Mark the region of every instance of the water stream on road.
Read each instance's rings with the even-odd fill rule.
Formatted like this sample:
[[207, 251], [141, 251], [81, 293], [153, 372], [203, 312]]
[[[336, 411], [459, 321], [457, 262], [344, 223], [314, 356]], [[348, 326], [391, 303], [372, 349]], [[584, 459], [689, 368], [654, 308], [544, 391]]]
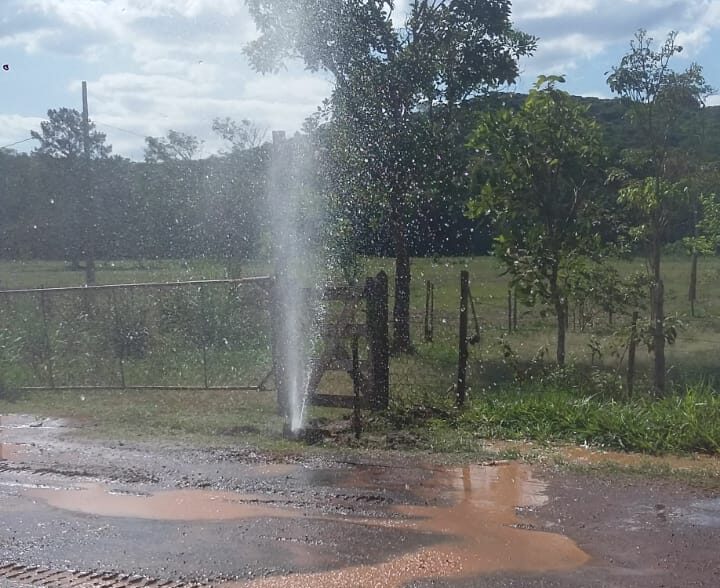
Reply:
[[100, 516], [140, 518], [168, 521], [217, 521], [247, 518], [290, 518], [298, 521], [331, 520], [347, 525], [347, 536], [336, 540], [351, 545], [352, 527], [362, 525], [435, 537], [435, 545], [409, 551], [401, 545], [387, 545], [388, 561], [328, 570], [333, 565], [321, 542], [296, 546], [293, 553], [298, 565], [316, 567], [317, 571], [272, 577], [239, 583], [225, 584], [225, 588], [259, 588], [365, 586], [400, 587], [415, 579], [437, 577], [471, 577], [499, 571], [532, 572], [573, 569], [582, 565], [590, 558], [569, 539], [561, 535], [530, 530], [532, 526], [518, 519], [516, 508], [536, 508], [546, 501], [546, 484], [534, 477], [529, 467], [521, 464], [510, 464], [497, 467], [472, 466], [463, 468], [434, 470], [422, 479], [411, 469], [388, 469], [382, 477], [363, 467], [350, 469], [340, 486], [365, 488], [383, 484], [383, 477], [398, 487], [412, 486], [408, 503], [381, 507], [382, 517], [324, 515], [316, 505], [271, 502], [268, 496], [193, 490], [181, 490], [142, 495], [135, 495], [113, 492], [100, 485], [89, 485], [74, 489], [31, 489], [26, 494], [56, 508]]

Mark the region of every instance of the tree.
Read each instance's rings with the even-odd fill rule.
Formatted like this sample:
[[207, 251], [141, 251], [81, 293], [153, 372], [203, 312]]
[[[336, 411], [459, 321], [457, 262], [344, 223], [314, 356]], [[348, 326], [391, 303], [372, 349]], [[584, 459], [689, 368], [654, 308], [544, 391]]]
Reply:
[[626, 167], [631, 168], [625, 186], [620, 193], [621, 201], [633, 209], [639, 216], [638, 235], [647, 242], [653, 289], [651, 314], [653, 318], [654, 386], [656, 394], [664, 395], [666, 378], [665, 355], [666, 339], [664, 309], [664, 289], [661, 266], [662, 248], [666, 241], [671, 218], [685, 191], [673, 176], [671, 140], [683, 114], [700, 107], [711, 89], [706, 83], [700, 66], [694, 63], [680, 73], [670, 68], [670, 60], [683, 50], [676, 42], [676, 33], [671, 32], [662, 46], [656, 50], [653, 39], [641, 29], [630, 44], [630, 50], [613, 69], [607, 80], [610, 89], [629, 104], [630, 120], [636, 131], [642, 147], [626, 153]]
[[[41, 121], [41, 133], [31, 130], [31, 137], [41, 143], [33, 152], [35, 153], [61, 159], [66, 159], [73, 162], [83, 156], [84, 152], [82, 114], [73, 108], [48, 109], [48, 121]], [[94, 124], [91, 120], [88, 125], [89, 129], [90, 159], [102, 159], [108, 157], [112, 151], [112, 147], [105, 144], [106, 135], [97, 131]]]
[[496, 252], [505, 264], [515, 286], [521, 290], [529, 301], [541, 300], [552, 308], [557, 322], [557, 362], [562, 367], [565, 362], [565, 340], [567, 320], [567, 302], [574, 270], [581, 269], [587, 256], [598, 256], [603, 239], [602, 231], [608, 210], [604, 193], [604, 159], [601, 129], [574, 98], [556, 87], [564, 78], [541, 76], [520, 109], [516, 113], [506, 110], [484, 115], [470, 143], [480, 154], [475, 172], [482, 183], [481, 194], [470, 203], [470, 213], [477, 217], [489, 214], [497, 231]]
[[231, 150], [235, 152], [259, 147], [262, 143], [266, 134], [265, 130], [257, 126], [249, 120], [243, 119], [239, 123], [227, 117], [223, 119], [219, 118], [214, 118], [212, 126], [212, 130], [231, 145]]
[[165, 137], [146, 137], [145, 160], [148, 163], [162, 163], [170, 161], [189, 161], [195, 158], [199, 152], [202, 142], [195, 137], [178, 131], [170, 130]]
[[441, 179], [453, 181], [456, 168], [452, 164], [457, 141], [457, 111], [466, 100], [493, 87], [514, 81], [518, 74], [517, 59], [532, 52], [535, 39], [511, 28], [509, 0], [410, 0], [406, 22], [397, 29], [393, 22], [393, 0], [249, 0], [248, 7], [262, 35], [246, 48], [254, 69], [263, 72], [276, 71], [285, 59], [300, 57], [311, 71], [327, 71], [335, 78], [332, 97], [325, 107], [325, 119], [333, 128], [326, 147], [339, 165], [331, 178], [338, 191], [352, 199], [355, 207], [363, 206], [364, 197], [381, 202], [391, 225], [396, 263], [393, 320], [393, 345], [398, 352], [411, 350], [409, 313], [411, 274], [407, 234], [417, 204]]
[[79, 265], [78, 260], [84, 255], [85, 261], [86, 284], [95, 284], [95, 250], [98, 212], [93, 183], [92, 160], [107, 159], [113, 148], [105, 143], [106, 135], [97, 131], [93, 122], [89, 121], [85, 129], [82, 114], [72, 108], [48, 109], [48, 120], [41, 122], [41, 133], [31, 130], [31, 137], [41, 143], [34, 151], [35, 154], [62, 161], [63, 179], [66, 189], [62, 197], [62, 207], [69, 213], [67, 227], [75, 237], [75, 242], [70, 252], [70, 256], [75, 265]]
[[691, 307], [691, 316], [695, 317], [695, 304], [697, 300], [697, 290], [698, 260], [701, 255], [714, 255], [720, 245], [720, 203], [713, 189], [718, 183], [718, 168], [702, 166], [690, 180], [690, 204], [692, 219], [691, 234], [684, 238], [683, 242], [691, 257], [691, 267], [688, 297]]

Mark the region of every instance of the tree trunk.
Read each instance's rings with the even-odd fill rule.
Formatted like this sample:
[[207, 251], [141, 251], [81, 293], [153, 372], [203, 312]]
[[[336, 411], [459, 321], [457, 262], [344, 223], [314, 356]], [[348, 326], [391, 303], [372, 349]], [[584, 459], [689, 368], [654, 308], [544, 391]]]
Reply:
[[406, 353], [412, 351], [410, 331], [410, 290], [411, 278], [410, 259], [402, 216], [397, 210], [393, 210], [393, 226], [396, 268], [395, 277], [395, 297], [393, 311], [393, 348], [394, 352]]
[[559, 367], [564, 367], [566, 356], [566, 341], [567, 319], [566, 321], [567, 307], [566, 302], [562, 297], [557, 285], [557, 276], [558, 270], [555, 269], [550, 280], [550, 292], [555, 309], [557, 322], [557, 348], [556, 353], [557, 363]]
[[565, 312], [565, 304], [560, 303], [556, 304], [557, 322], [557, 362], [559, 367], [564, 367], [565, 363], [566, 350], [566, 330], [567, 326]]
[[654, 319], [653, 332], [654, 364], [654, 391], [657, 396], [664, 396], [666, 387], [665, 383], [666, 370], [665, 353], [664, 312], [664, 286], [661, 276], [661, 244], [659, 239], [656, 235], [653, 245], [652, 258], [652, 265], [654, 281], [653, 296], [651, 301]]
[[691, 316], [695, 318], [695, 303], [697, 300], [697, 281], [698, 261], [699, 255], [697, 251], [693, 251], [691, 269], [689, 291], [689, 299], [691, 307]]

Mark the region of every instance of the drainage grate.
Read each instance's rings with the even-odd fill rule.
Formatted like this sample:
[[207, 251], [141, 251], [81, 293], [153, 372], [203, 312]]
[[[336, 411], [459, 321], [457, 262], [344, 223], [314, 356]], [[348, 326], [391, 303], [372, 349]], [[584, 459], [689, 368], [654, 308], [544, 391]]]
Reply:
[[0, 563], [0, 579], [6, 579], [19, 584], [52, 588], [212, 588], [211, 584], [205, 584], [152, 578], [136, 575], [130, 575], [112, 572], [61, 570], [55, 570], [39, 566], [29, 566], [12, 563]]

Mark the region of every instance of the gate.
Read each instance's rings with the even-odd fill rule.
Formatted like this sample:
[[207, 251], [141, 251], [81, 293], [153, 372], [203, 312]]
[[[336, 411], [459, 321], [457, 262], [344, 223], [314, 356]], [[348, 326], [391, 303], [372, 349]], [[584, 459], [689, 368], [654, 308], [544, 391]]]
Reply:
[[[328, 307], [339, 305], [339, 311], [327, 315], [320, 325], [321, 342], [318, 353], [311, 359], [306, 403], [318, 406], [341, 408], [369, 408], [376, 410], [387, 408], [389, 399], [389, 344], [388, 321], [388, 277], [383, 271], [376, 276], [367, 278], [364, 288], [340, 287], [328, 288], [321, 298]], [[279, 408], [283, 411], [289, 404], [289, 390], [282, 379], [285, 369], [282, 355], [276, 351], [280, 348], [277, 329], [273, 329], [273, 361]], [[352, 394], [345, 394], [338, 390], [333, 393], [321, 393], [320, 387], [323, 377], [333, 372], [345, 373], [350, 376], [352, 383]], [[360, 322], [358, 315], [364, 314], [364, 322]], [[278, 304], [279, 296], [274, 296], [274, 304]], [[364, 312], [360, 309], [364, 304]]]

